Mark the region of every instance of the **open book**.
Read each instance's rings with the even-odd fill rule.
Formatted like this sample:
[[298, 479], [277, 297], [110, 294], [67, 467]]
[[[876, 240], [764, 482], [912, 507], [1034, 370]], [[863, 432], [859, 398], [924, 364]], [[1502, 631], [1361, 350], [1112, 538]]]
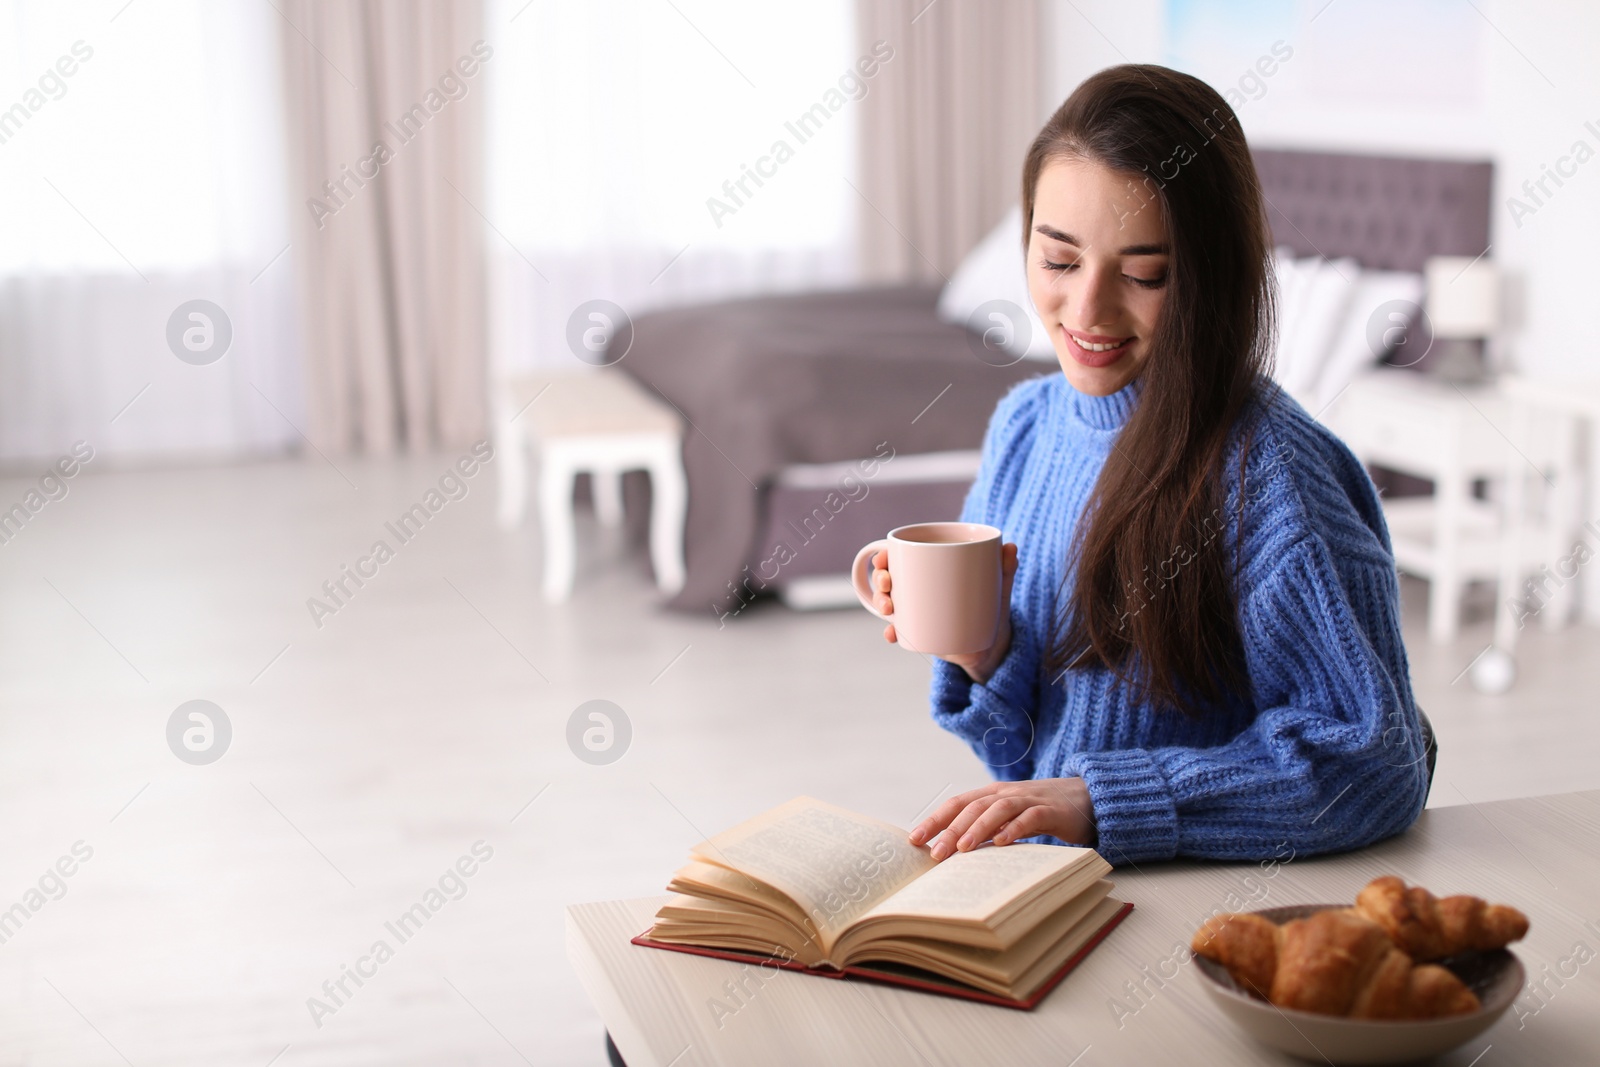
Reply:
[[699, 844], [667, 887], [676, 893], [637, 943], [711, 954], [759, 957], [795, 969], [873, 978], [1020, 1007], [1032, 1007], [1132, 906], [1110, 897], [1109, 864], [1093, 850], [1031, 844], [984, 847], [934, 862], [926, 847], [911, 846], [906, 830], [802, 796]]

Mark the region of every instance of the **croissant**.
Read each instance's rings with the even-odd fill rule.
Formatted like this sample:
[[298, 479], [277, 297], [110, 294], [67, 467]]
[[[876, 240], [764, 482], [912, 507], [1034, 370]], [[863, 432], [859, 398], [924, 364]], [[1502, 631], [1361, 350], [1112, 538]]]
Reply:
[[1403, 880], [1392, 875], [1376, 878], [1357, 895], [1356, 912], [1381, 926], [1397, 946], [1417, 962], [1437, 960], [1463, 952], [1497, 949], [1524, 937], [1530, 921], [1522, 912], [1509, 906], [1488, 904], [1479, 897], [1461, 895], [1439, 898], [1420, 886], [1408, 888]]
[[1279, 1007], [1339, 1016], [1372, 1019], [1425, 1019], [1469, 1013], [1481, 1007], [1478, 999], [1453, 973], [1435, 964], [1416, 964], [1392, 942], [1380, 926], [1349, 909], [1330, 909], [1279, 926], [1255, 914], [1225, 914], [1212, 917], [1195, 934], [1191, 947], [1196, 954], [1221, 963], [1241, 986], [1253, 991]]

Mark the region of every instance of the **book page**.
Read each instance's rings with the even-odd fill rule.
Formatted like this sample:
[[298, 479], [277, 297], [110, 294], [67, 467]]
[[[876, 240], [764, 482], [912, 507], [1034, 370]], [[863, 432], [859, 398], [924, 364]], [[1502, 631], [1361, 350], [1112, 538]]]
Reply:
[[678, 895], [660, 908], [649, 932], [650, 939], [666, 943], [749, 951], [813, 966], [823, 961], [814, 937], [768, 912], [750, 906], [724, 901], [708, 901], [694, 896]]
[[775, 950], [795, 941], [804, 942], [807, 935], [780, 917], [758, 907], [727, 901], [714, 901], [679, 893], [658, 910], [652, 936], [666, 934], [682, 940], [688, 928], [721, 933], [741, 932], [760, 934], [766, 942], [764, 951], [775, 954]]
[[1001, 847], [992, 845], [952, 855], [872, 909], [873, 916], [891, 914], [986, 921], [1007, 904], [1044, 882], [1096, 855], [1091, 849], [1036, 844], [1014, 844]]
[[925, 849], [911, 846], [903, 829], [802, 796], [702, 843], [692, 851], [697, 858], [747, 873], [790, 896], [800, 907], [818, 933], [824, 952], [850, 923], [935, 864]]
[[670, 891], [711, 898], [745, 902], [762, 907], [779, 914], [799, 916], [800, 912], [792, 900], [772, 887], [745, 874], [722, 865], [692, 860], [674, 874], [667, 887]]
[[1092, 913], [1114, 888], [1108, 880], [1100, 880], [1037, 926], [1028, 937], [1007, 949], [994, 950], [914, 937], [900, 937], [866, 943], [841, 953], [849, 964], [875, 959], [895, 960], [980, 986], [982, 979], [1008, 983], [1030, 970], [1042, 959], [1054, 955], [1053, 950], [1071, 930]]

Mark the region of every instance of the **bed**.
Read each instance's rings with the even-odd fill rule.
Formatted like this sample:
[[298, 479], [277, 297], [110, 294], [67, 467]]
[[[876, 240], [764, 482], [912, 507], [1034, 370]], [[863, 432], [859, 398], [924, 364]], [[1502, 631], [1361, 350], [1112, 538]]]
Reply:
[[[945, 286], [866, 289], [760, 297], [639, 315], [622, 369], [677, 408], [688, 424], [683, 456], [690, 487], [685, 546], [687, 580], [669, 606], [729, 618], [763, 594], [777, 594], [797, 608], [853, 603], [846, 572], [859, 545], [905, 523], [955, 517], [977, 468], [977, 452], [989, 415], [1002, 395], [1026, 378], [1058, 372], [1049, 342], [1028, 306], [1018, 245], [1020, 214], [1004, 219]], [[1369, 338], [1370, 319], [1380, 307], [1422, 302], [1422, 265], [1431, 255], [1480, 255], [1488, 246], [1491, 163], [1262, 149], [1255, 154], [1272, 225], [1281, 292], [1278, 380], [1314, 414], [1354, 376], [1380, 359]], [[1027, 319], [998, 351], [974, 331], [992, 319], [986, 310], [1020, 305]]]
[[937, 287], [895, 287], [770, 296], [664, 310], [637, 317], [623, 369], [681, 411], [688, 423], [683, 460], [690, 488], [685, 537], [686, 581], [669, 606], [727, 616], [761, 593], [787, 594], [795, 604], [815, 604], [818, 581], [843, 573], [860, 544], [902, 523], [953, 515], [976, 469], [974, 455], [995, 404], [1015, 383], [1050, 369], [1039, 362], [1019, 361], [1003, 366], [977, 358], [969, 331], [937, 316]]

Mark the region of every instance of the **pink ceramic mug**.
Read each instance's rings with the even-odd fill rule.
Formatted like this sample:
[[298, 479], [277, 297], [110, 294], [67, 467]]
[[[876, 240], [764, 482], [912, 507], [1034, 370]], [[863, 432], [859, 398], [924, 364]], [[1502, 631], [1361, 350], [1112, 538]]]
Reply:
[[[999, 630], [1002, 574], [1002, 531], [992, 526], [961, 522], [936, 522], [903, 526], [891, 531], [887, 538], [866, 545], [857, 553], [851, 573], [855, 591], [864, 607], [895, 625], [897, 641], [911, 650], [939, 656], [971, 654], [992, 648]], [[872, 607], [876, 594], [867, 581], [870, 557], [886, 549], [893, 586], [890, 594], [894, 607], [892, 615], [881, 615]]]

